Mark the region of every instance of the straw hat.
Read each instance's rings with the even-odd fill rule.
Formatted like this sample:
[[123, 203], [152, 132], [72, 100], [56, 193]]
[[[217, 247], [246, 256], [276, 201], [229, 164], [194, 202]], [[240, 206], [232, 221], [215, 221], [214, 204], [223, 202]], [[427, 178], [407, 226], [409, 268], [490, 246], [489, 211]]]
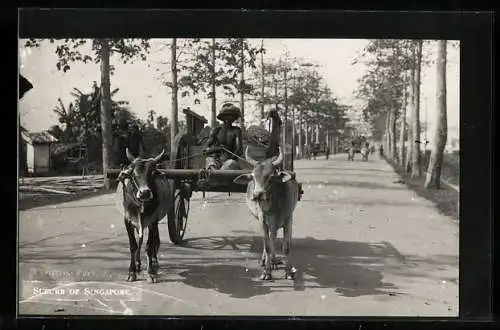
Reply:
[[224, 120], [225, 117], [235, 117], [235, 119], [241, 117], [241, 112], [239, 108], [235, 106], [231, 103], [225, 103], [222, 107], [218, 114], [216, 118], [220, 120]]

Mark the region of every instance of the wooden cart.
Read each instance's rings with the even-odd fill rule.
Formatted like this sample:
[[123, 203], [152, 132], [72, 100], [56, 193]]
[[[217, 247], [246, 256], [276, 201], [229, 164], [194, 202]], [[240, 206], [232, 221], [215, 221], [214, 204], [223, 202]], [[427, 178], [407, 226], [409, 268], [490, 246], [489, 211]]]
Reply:
[[[173, 206], [167, 217], [169, 236], [172, 243], [179, 244], [183, 241], [189, 215], [190, 201], [193, 192], [215, 192], [242, 193], [246, 192], [246, 186], [236, 184], [232, 181], [238, 176], [250, 172], [253, 168], [243, 160], [238, 161], [241, 170], [205, 170], [205, 162], [204, 147], [197, 138], [207, 122], [205, 118], [186, 108], [184, 111], [187, 129], [176, 136], [170, 160], [166, 162], [171, 165], [165, 168], [159, 167], [160, 174], [173, 182], [173, 189], [171, 193]], [[267, 153], [267, 147], [250, 144], [249, 149], [250, 155], [257, 160], [265, 160]], [[284, 169], [291, 172], [293, 159], [285, 153]], [[106, 173], [107, 178], [116, 178], [120, 170], [110, 169]], [[273, 130], [270, 136], [276, 136], [277, 132]]]

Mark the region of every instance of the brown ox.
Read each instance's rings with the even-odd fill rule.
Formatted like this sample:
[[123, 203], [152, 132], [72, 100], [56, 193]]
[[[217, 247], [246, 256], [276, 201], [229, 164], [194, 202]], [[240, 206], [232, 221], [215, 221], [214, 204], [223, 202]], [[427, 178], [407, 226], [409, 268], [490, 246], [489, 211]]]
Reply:
[[[124, 216], [125, 226], [128, 234], [130, 251], [130, 261], [128, 281], [135, 281], [141, 269], [140, 251], [143, 239], [144, 229], [148, 227], [148, 239], [146, 244], [147, 260], [147, 269], [151, 282], [155, 283], [159, 266], [157, 255], [160, 244], [160, 240], [158, 228], [158, 222], [165, 217], [170, 210], [168, 208], [171, 204], [171, 183], [157, 174], [157, 164], [161, 162], [168, 157], [165, 150], [155, 158], [143, 159], [139, 157], [134, 157], [126, 148], [126, 154], [131, 164], [121, 172], [118, 178], [120, 182], [116, 192], [117, 206]], [[139, 236], [139, 241], [137, 245], [134, 228]]]
[[247, 204], [253, 216], [258, 219], [261, 225], [264, 245], [261, 263], [264, 267], [264, 271], [260, 278], [263, 280], [272, 280], [272, 270], [275, 263], [275, 243], [278, 229], [283, 228], [283, 240], [282, 251], [284, 255], [285, 275], [286, 279], [293, 279], [296, 271], [289, 261], [290, 244], [292, 237], [292, 231], [293, 215], [299, 196], [300, 186], [291, 174], [284, 171], [280, 171], [279, 168], [283, 160], [283, 155], [281, 147], [279, 147], [279, 155], [275, 158], [267, 159], [259, 163], [248, 155], [248, 146], [245, 153], [246, 160], [254, 166], [252, 173], [241, 175], [234, 179], [235, 183], [247, 185]]

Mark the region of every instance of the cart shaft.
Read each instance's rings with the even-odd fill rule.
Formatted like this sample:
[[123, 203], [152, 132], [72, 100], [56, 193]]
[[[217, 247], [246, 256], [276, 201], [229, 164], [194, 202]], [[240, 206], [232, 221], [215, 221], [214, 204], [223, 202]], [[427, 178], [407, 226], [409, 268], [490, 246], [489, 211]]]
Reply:
[[[200, 175], [203, 170], [199, 169], [158, 169], [158, 172], [163, 176], [170, 179], [175, 179], [192, 180], [199, 179]], [[242, 174], [250, 173], [250, 170], [215, 170], [211, 171], [205, 171], [211, 181], [214, 180], [232, 180], [238, 176]], [[117, 178], [121, 170], [113, 169], [108, 169], [106, 172], [106, 178]]]

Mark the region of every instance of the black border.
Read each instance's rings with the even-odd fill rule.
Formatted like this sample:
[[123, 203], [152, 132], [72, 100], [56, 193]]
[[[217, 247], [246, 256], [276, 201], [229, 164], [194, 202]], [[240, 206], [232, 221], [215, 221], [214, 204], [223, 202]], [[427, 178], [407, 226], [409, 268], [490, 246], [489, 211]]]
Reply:
[[[389, 38], [461, 39], [461, 90], [460, 105], [462, 154], [461, 159], [460, 236], [460, 318], [470, 320], [462, 323], [449, 318], [447, 322], [435, 322], [439, 319], [426, 318], [411, 325], [425, 327], [436, 325], [445, 328], [460, 328], [475, 324], [480, 328], [488, 328], [486, 323], [472, 323], [471, 320], [485, 321], [492, 317], [491, 302], [492, 238], [491, 176], [492, 170], [492, 80], [492, 58], [493, 15], [489, 13], [439, 12], [386, 12], [292, 11], [190, 10], [112, 10], [108, 9], [90, 10], [47, 10], [23, 9], [19, 16], [21, 22], [19, 36], [24, 37], [212, 37], [243, 36], [247, 37], [340, 38]], [[141, 318], [114, 320], [113, 324], [120, 323], [120, 327], [137, 326], [169, 327], [174, 326], [190, 327], [203, 325], [218, 328], [245, 326], [254, 327], [272, 324], [277, 325], [273, 320], [284, 320], [280, 325], [300, 328], [313, 325], [305, 320], [314, 320], [314, 326], [321, 327], [334, 326], [363, 328], [367, 326], [378, 328], [407, 327], [415, 318], [396, 319], [392, 318], [299, 318], [292, 322], [282, 318], [199, 318], [149, 319]], [[101, 328], [112, 324], [107, 321], [116, 318], [91, 318], [95, 321], [66, 317], [63, 319], [18, 319], [16, 323], [27, 328], [54, 325], [77, 328], [92, 328], [91, 323]], [[3, 249], [4, 255], [15, 256], [15, 246], [9, 245], [10, 250]], [[14, 265], [10, 283], [15, 283], [15, 257], [8, 264]], [[5, 297], [4, 301], [16, 301], [15, 291]], [[15, 316], [15, 305], [10, 308], [8, 315]], [[1, 323], [11, 323], [6, 317]], [[12, 231], [13, 237], [17, 237], [16, 232]]]

